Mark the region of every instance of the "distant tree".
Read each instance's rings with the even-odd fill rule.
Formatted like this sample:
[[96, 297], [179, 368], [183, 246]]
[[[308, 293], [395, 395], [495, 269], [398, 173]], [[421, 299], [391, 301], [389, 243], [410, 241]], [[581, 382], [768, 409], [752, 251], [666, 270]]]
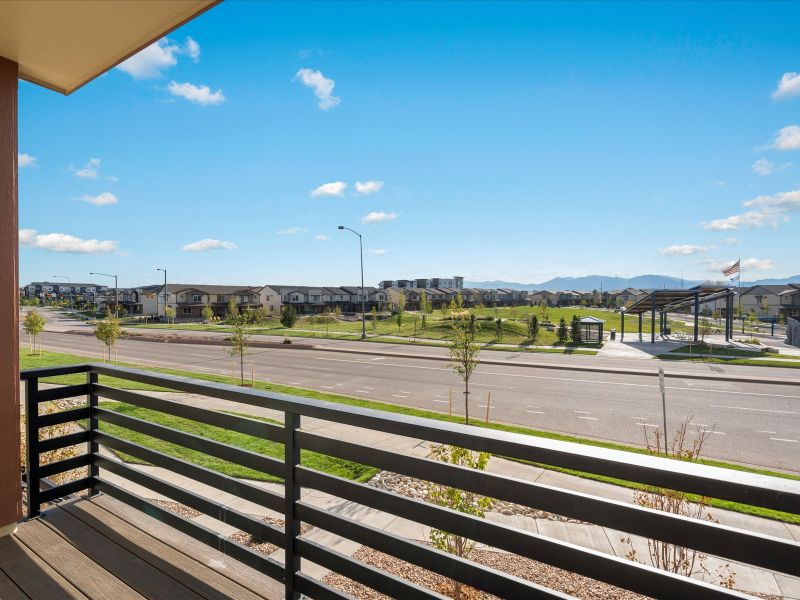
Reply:
[[713, 317], [718, 326], [719, 325], [721, 318], [721, 311], [717, 308], [713, 313]]
[[211, 322], [214, 316], [214, 311], [210, 305], [206, 304], [202, 309], [202, 316], [203, 320], [207, 323]]
[[767, 297], [763, 297], [761, 304], [761, 309], [763, 312], [763, 316], [768, 316], [769, 306], [769, 301]]
[[[490, 507], [491, 499], [471, 492], [434, 483], [428, 487], [427, 500], [433, 504], [480, 518], [484, 518], [486, 510]], [[428, 457], [433, 460], [450, 464], [458, 467], [484, 471], [491, 456], [485, 452], [479, 453], [455, 446], [437, 445], [432, 447]], [[431, 529], [429, 535], [432, 545], [439, 550], [453, 554], [463, 559], [467, 559], [476, 546], [476, 542], [462, 536], [437, 529]], [[462, 600], [462, 583], [452, 579], [453, 594], [454, 600]]]
[[527, 327], [527, 333], [530, 343], [534, 344], [537, 342], [539, 335], [539, 324], [538, 319], [535, 315], [531, 314], [528, 320]]
[[421, 324], [422, 330], [425, 331], [427, 327], [427, 315], [425, 314], [422, 315]]
[[432, 305], [428, 299], [427, 292], [424, 290], [420, 292], [420, 299], [419, 303], [420, 305], [420, 310], [425, 314], [430, 314], [432, 311]]
[[176, 310], [174, 307], [168, 306], [165, 309], [165, 316], [168, 322], [169, 323], [173, 323], [175, 322], [176, 314]]
[[249, 330], [250, 320], [247, 315], [241, 314], [227, 320], [232, 329], [232, 333], [230, 339], [231, 345], [230, 352], [233, 357], [239, 356], [240, 374], [240, 385], [244, 387], [244, 358], [246, 354], [249, 343], [250, 334]]
[[539, 304], [538, 309], [540, 321], [543, 323], [549, 323], [549, 308], [546, 302], [543, 299]]
[[281, 308], [280, 317], [280, 321], [284, 328], [290, 329], [294, 326], [297, 320], [297, 314], [295, 309], [293, 305], [289, 304], [284, 304]]
[[475, 317], [472, 313], [467, 319], [455, 319], [453, 323], [453, 332], [452, 339], [449, 345], [450, 363], [451, 368], [464, 380], [465, 415], [465, 423], [469, 425], [469, 380], [479, 361], [480, 346], [476, 342], [476, 332]]
[[495, 336], [497, 340], [502, 340], [503, 332], [503, 322], [501, 318], [497, 318], [495, 321]]
[[378, 318], [378, 314], [377, 309], [374, 305], [371, 311], [371, 325], [373, 332], [373, 333], [377, 333]]
[[584, 308], [584, 309], [588, 307], [588, 302], [586, 299], [582, 299], [580, 302], [581, 307]]
[[234, 321], [240, 314], [239, 308], [235, 300], [232, 296], [227, 303], [226, 315], [226, 319], [232, 326]]
[[565, 319], [562, 317], [559, 322], [557, 329], [557, 338], [560, 343], [565, 343], [569, 340], [569, 335], [567, 325]]
[[455, 300], [456, 304], [456, 310], [461, 311], [463, 310], [464, 306], [463, 296], [462, 296], [461, 292], [457, 292]]
[[751, 333], [758, 328], [759, 320], [754, 310], [752, 310], [747, 317], [747, 324], [751, 332]]
[[46, 321], [40, 313], [34, 310], [32, 310], [26, 314], [23, 322], [24, 332], [30, 336], [30, 344], [31, 354], [40, 354], [40, 347], [37, 351], [37, 341], [39, 336], [44, 330], [46, 325]]
[[395, 317], [395, 321], [398, 327], [398, 332], [400, 332], [403, 323], [405, 310], [406, 302], [405, 294], [400, 293], [396, 308]]
[[106, 346], [107, 356], [108, 363], [112, 361], [112, 350], [116, 343], [122, 332], [118, 320], [113, 318], [107, 318], [97, 322], [95, 328], [95, 337], [99, 340]]
[[786, 316], [784, 312], [780, 312], [777, 317], [778, 323], [781, 327], [786, 325]]
[[341, 317], [342, 313], [342, 311], [341, 307], [342, 306], [336, 305], [333, 311], [334, 315], [337, 320]]
[[705, 344], [705, 337], [712, 332], [712, 323], [708, 318], [704, 317], [698, 321], [698, 333], [700, 334], [701, 342]]
[[577, 315], [573, 315], [570, 326], [570, 335], [571, 339], [574, 344], [580, 344], [582, 340], [581, 328], [580, 319]]

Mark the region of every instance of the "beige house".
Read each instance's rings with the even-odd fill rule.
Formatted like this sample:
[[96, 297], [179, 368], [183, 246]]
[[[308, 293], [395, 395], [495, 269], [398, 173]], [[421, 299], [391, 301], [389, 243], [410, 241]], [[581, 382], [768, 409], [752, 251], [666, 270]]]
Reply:
[[752, 286], [742, 291], [739, 299], [742, 313], [746, 315], [754, 312], [758, 317], [776, 317], [781, 313], [787, 316], [795, 316], [800, 314], [800, 283], [777, 285], [758, 285]]

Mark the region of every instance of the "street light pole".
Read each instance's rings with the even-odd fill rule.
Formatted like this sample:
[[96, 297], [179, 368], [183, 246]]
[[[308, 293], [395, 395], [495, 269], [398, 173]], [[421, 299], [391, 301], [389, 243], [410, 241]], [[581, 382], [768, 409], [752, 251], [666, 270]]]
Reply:
[[69, 292], [70, 300], [70, 309], [74, 311], [73, 302], [73, 295], [70, 277], [66, 276], [58, 275], [54, 275], [51, 277], [56, 278], [62, 278], [66, 279], [69, 284], [69, 288], [70, 288]]
[[115, 308], [114, 313], [116, 319], [118, 316], [118, 276], [115, 274], [109, 274], [94, 272], [90, 272], [90, 275], [97, 275], [109, 277], [113, 277], [115, 281]]
[[[164, 315], [166, 319], [167, 297], [168, 299], [167, 293], [168, 295], [167, 288], [167, 270], [160, 268], [156, 268], [157, 271], [162, 271], [164, 274]], [[158, 306], [157, 309], [158, 311]]]
[[360, 258], [361, 280], [361, 293], [362, 315], [362, 334], [361, 339], [366, 339], [366, 331], [365, 300], [366, 302], [364, 283], [363, 256], [363, 246], [362, 235], [353, 229], [339, 225], [338, 230], [348, 230], [358, 236], [359, 240]]

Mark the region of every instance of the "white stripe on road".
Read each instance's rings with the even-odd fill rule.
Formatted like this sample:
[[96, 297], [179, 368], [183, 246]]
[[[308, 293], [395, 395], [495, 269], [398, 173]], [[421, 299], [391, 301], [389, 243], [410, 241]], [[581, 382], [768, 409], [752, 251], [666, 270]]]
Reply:
[[581, 419], [597, 421], [599, 421], [599, 419], [594, 417], [580, 416], [577, 418]]
[[775, 438], [771, 437], [770, 440], [785, 442], [794, 443], [800, 443], [798, 440], [789, 439], [781, 438]]
[[443, 400], [433, 399], [433, 402], [442, 403], [450, 403], [446, 400]]
[[392, 394], [391, 396], [397, 398], [407, 399], [408, 397], [409, 396], [403, 395]]
[[702, 429], [698, 430], [702, 433], [716, 434], [719, 435], [726, 435], [724, 432], [712, 430]]
[[329, 386], [321, 385], [317, 387], [319, 387], [325, 389], [334, 389], [334, 387], [333, 386]]
[[774, 434], [778, 433], [776, 431], [760, 430], [756, 432], [759, 433]]
[[644, 423], [637, 423], [636, 425], [647, 427], [659, 428], [659, 425]]
[[524, 412], [528, 413], [535, 414], [547, 414], [543, 411], [531, 410], [527, 410]]
[[585, 411], [575, 410], [572, 412], [579, 414], [591, 414], [591, 412], [589, 411]]
[[356, 393], [368, 394], [371, 393], [367, 390], [356, 390]]
[[711, 408], [718, 408], [740, 410], [771, 413], [780, 414], [800, 414], [796, 411], [788, 411], [769, 409], [765, 409], [745, 407], [725, 405], [710, 405]]
[[478, 387], [486, 387], [511, 390], [516, 389], [512, 386], [510, 386], [496, 385], [488, 384], [474, 383], [473, 386]]

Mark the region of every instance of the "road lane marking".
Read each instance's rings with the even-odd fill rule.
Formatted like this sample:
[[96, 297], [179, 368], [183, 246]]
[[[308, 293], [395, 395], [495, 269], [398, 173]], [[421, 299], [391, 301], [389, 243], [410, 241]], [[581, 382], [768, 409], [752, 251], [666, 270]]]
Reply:
[[397, 389], [398, 393], [403, 394], [409, 394], [412, 392], [402, 390], [398, 390]]
[[640, 417], [630, 416], [627, 418], [632, 419], [639, 421], [645, 421], [649, 419], [646, 417]]
[[528, 413], [535, 414], [547, 414], [543, 411], [531, 410], [527, 410], [524, 412]]
[[777, 438], [771, 437], [770, 440], [777, 441], [793, 443], [800, 443], [798, 440], [789, 439], [781, 438]]
[[713, 434], [722, 435], [726, 435], [726, 433], [719, 431], [704, 429], [700, 429], [700, 432], [703, 433]]
[[356, 390], [356, 394], [357, 393], [369, 394], [370, 392], [367, 390]]
[[800, 414], [799, 412], [795, 411], [788, 411], [769, 409], [765, 409], [745, 407], [726, 405], [710, 405], [710, 407], [715, 408], [719, 408], [739, 410], [762, 412], [774, 413], [779, 414]]
[[572, 412], [579, 414], [591, 414], [591, 412], [589, 411], [585, 411], [575, 410]]
[[698, 426], [696, 427], [701, 427], [705, 428], [709, 426], [708, 424], [696, 423], [688, 423], [691, 425]]
[[334, 387], [332, 386], [321, 385], [317, 387], [319, 387], [325, 389], [334, 389]]
[[433, 402], [442, 403], [450, 403], [446, 400], [443, 400], [433, 399]]
[[599, 418], [583, 416], [579, 416], [578, 419], [591, 420], [595, 421], [599, 421]]
[[488, 387], [501, 389], [505, 389], [512, 390], [516, 388], [512, 386], [495, 385], [489, 384], [487, 384], [477, 383], [473, 383], [473, 386], [480, 387]]
[[296, 385], [302, 385], [302, 383], [301, 382], [293, 381], [288, 381], [289, 384]]
[[397, 398], [407, 399], [408, 397], [409, 396], [403, 395], [392, 394], [391, 396]]
[[656, 428], [659, 428], [659, 425], [654, 424], [642, 423], [637, 423], [636, 425], [640, 426]]
[[774, 434], [778, 433], [775, 431], [762, 430], [758, 430], [757, 433]]

